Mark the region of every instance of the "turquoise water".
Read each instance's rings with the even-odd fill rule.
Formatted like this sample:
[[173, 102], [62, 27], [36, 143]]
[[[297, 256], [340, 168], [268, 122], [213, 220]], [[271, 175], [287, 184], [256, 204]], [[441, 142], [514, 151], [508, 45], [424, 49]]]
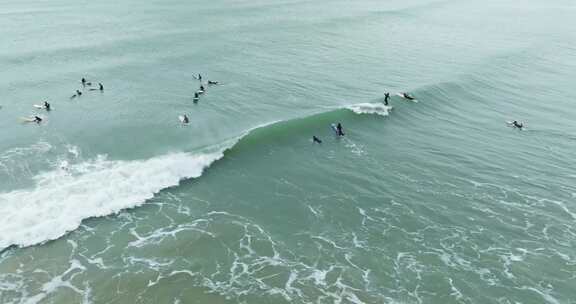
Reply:
[[[573, 84], [576, 77], [576, 38], [573, 1], [317, 1], [97, 1], [51, 1], [11, 1], [0, 3], [0, 240], [0, 303], [572, 303], [576, 297], [576, 228], [575, 183], [576, 132]], [[192, 100], [199, 74], [222, 85], [210, 86], [196, 105]], [[81, 87], [80, 78], [105, 85], [104, 93]], [[347, 136], [336, 139], [329, 125], [341, 121]], [[23, 123], [21, 119], [37, 113], [44, 118], [43, 124]], [[32, 108], [46, 99], [54, 109], [48, 113]], [[525, 121], [524, 131], [506, 127], [509, 120]], [[394, 94], [408, 90], [418, 102], [407, 101]], [[385, 91], [393, 92], [390, 108], [382, 104]], [[184, 127], [177, 119], [186, 113], [192, 122]], [[85, 92], [80, 98], [69, 99], [77, 88]], [[324, 140], [321, 145], [311, 143], [312, 134]]]

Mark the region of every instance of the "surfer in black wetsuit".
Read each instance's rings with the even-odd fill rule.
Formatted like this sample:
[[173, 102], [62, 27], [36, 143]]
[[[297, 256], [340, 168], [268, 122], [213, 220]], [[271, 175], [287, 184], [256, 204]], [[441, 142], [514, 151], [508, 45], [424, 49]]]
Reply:
[[337, 132], [338, 137], [339, 136], [343, 136], [345, 135], [343, 131], [343, 127], [342, 127], [341, 123], [338, 123], [336, 128]]
[[312, 137], [314, 143], [316, 143], [321, 144], [322, 142], [318, 137], [314, 136], [313, 135], [313, 139]]
[[523, 127], [523, 124], [518, 122], [516, 120], [512, 122], [512, 125], [517, 128], [520, 129], [524, 128]]
[[407, 93], [402, 93], [402, 96], [407, 99], [412, 100], [415, 98], [411, 96]]
[[46, 111], [50, 111], [51, 109], [50, 105], [46, 100], [44, 103], [44, 107]]
[[389, 104], [390, 94], [391, 93], [387, 92], [384, 95], [385, 98], [384, 103], [387, 106]]
[[42, 122], [42, 118], [41, 118], [38, 116], [34, 116], [34, 122], [38, 123], [38, 124]]
[[189, 119], [187, 115], [185, 113], [183, 116], [183, 120], [182, 122], [186, 124], [190, 123], [189, 122]]
[[200, 91], [204, 92], [205, 90], [204, 86], [202, 85], [200, 85]]
[[99, 89], [102, 93], [104, 89], [104, 88], [102, 84], [100, 82], [99, 85]]
[[213, 81], [209, 80], [208, 83], [210, 85], [216, 85], [220, 83], [217, 81]]
[[198, 74], [198, 80], [201, 81], [202, 81], [202, 77], [201, 74]]
[[86, 84], [86, 80], [87, 79], [83, 78], [81, 80], [82, 85], [85, 86]]

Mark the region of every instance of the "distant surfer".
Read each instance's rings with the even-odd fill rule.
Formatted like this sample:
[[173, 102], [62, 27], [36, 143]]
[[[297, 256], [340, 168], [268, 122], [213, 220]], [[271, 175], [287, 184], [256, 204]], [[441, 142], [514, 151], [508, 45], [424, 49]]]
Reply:
[[182, 119], [182, 123], [187, 124], [189, 123], [189, 119], [187, 115], [185, 114], [184, 114]]
[[44, 101], [44, 108], [46, 111], [50, 111], [51, 109], [51, 108], [50, 104], [46, 101]]
[[82, 85], [85, 86], [87, 81], [86, 80], [83, 76], [83, 78], [81, 80]]
[[196, 92], [195, 91], [193, 101], [196, 102], [199, 100], [199, 94], [200, 93]]
[[339, 136], [343, 136], [345, 135], [343, 131], [343, 128], [341, 124], [342, 123], [338, 123], [336, 127], [337, 135]]
[[208, 80], [208, 85], [217, 85], [220, 83], [218, 81], [214, 81]]
[[322, 142], [318, 137], [314, 136], [313, 135], [313, 139], [312, 137], [314, 143], [316, 143], [321, 144]]
[[76, 90], [76, 94], [73, 95], [69, 98], [72, 99], [78, 97], [80, 97], [82, 94], [82, 92], [78, 90]]
[[42, 118], [41, 118], [38, 116], [34, 116], [33, 122], [37, 122], [35, 123], [40, 124], [42, 122]]
[[416, 99], [412, 96], [411, 96], [407, 93], [403, 92], [402, 94], [401, 92], [402, 97], [406, 99], [412, 100]]
[[99, 89], [102, 93], [104, 89], [104, 88], [102, 84], [100, 83], [98, 83], [99, 87]]
[[385, 101], [384, 99], [384, 103], [387, 107], [389, 105], [390, 93], [388, 92], [387, 91], [384, 95]]
[[200, 73], [199, 72], [197, 79], [200, 81], [202, 81], [202, 77]]
[[205, 90], [204, 86], [202, 85], [200, 85], [200, 91], [204, 92]]
[[516, 120], [512, 122], [511, 125], [516, 128], [521, 129], [523, 128], [523, 124], [518, 122]]

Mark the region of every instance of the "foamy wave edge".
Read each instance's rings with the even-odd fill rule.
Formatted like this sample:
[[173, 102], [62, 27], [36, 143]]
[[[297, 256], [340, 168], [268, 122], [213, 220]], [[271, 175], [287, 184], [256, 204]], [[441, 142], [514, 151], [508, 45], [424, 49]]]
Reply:
[[[179, 185], [182, 180], [200, 177], [206, 168], [223, 157], [225, 151], [232, 148], [243, 138], [250, 134], [253, 130], [264, 128], [283, 121], [275, 121], [254, 127], [235, 139], [227, 142], [215, 152], [197, 153], [174, 153], [143, 160], [126, 161], [109, 160], [103, 155], [92, 160], [51, 171], [45, 172], [34, 177], [36, 184], [35, 188], [0, 193], [0, 212], [3, 216], [0, 220], [0, 251], [11, 246], [26, 247], [57, 239], [78, 228], [85, 219], [115, 214], [122, 210], [140, 206], [163, 189]], [[361, 103], [341, 107], [359, 114], [372, 114], [387, 116], [392, 107], [379, 103]]]

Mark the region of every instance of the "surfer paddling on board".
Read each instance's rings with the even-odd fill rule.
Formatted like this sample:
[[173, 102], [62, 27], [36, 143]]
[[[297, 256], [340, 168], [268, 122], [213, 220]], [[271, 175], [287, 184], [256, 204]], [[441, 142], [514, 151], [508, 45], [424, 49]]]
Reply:
[[42, 118], [41, 118], [38, 116], [34, 116], [33, 122], [38, 123], [36, 124], [40, 124], [42, 122]]
[[189, 119], [187, 115], [185, 114], [184, 114], [182, 119], [182, 123], [187, 124], [189, 123]]
[[388, 92], [387, 91], [384, 95], [384, 103], [387, 107], [389, 105], [390, 93]]
[[87, 81], [86, 80], [84, 77], [81, 79], [82, 86], [86, 86]]
[[316, 143], [321, 144], [322, 142], [318, 137], [314, 136], [313, 135], [312, 139], [314, 143]]
[[208, 85], [217, 85], [220, 83], [218, 81], [214, 81], [208, 80]]
[[516, 128], [521, 129], [523, 128], [523, 124], [518, 122], [518, 120], [517, 122], [516, 120], [512, 122], [511, 125]]
[[46, 111], [50, 111], [51, 109], [51, 108], [50, 104], [46, 101], [44, 101], [44, 108]]
[[412, 95], [411, 97], [408, 93], [403, 92], [402, 94], [401, 92], [402, 97], [410, 100], [414, 100], [415, 99]]

